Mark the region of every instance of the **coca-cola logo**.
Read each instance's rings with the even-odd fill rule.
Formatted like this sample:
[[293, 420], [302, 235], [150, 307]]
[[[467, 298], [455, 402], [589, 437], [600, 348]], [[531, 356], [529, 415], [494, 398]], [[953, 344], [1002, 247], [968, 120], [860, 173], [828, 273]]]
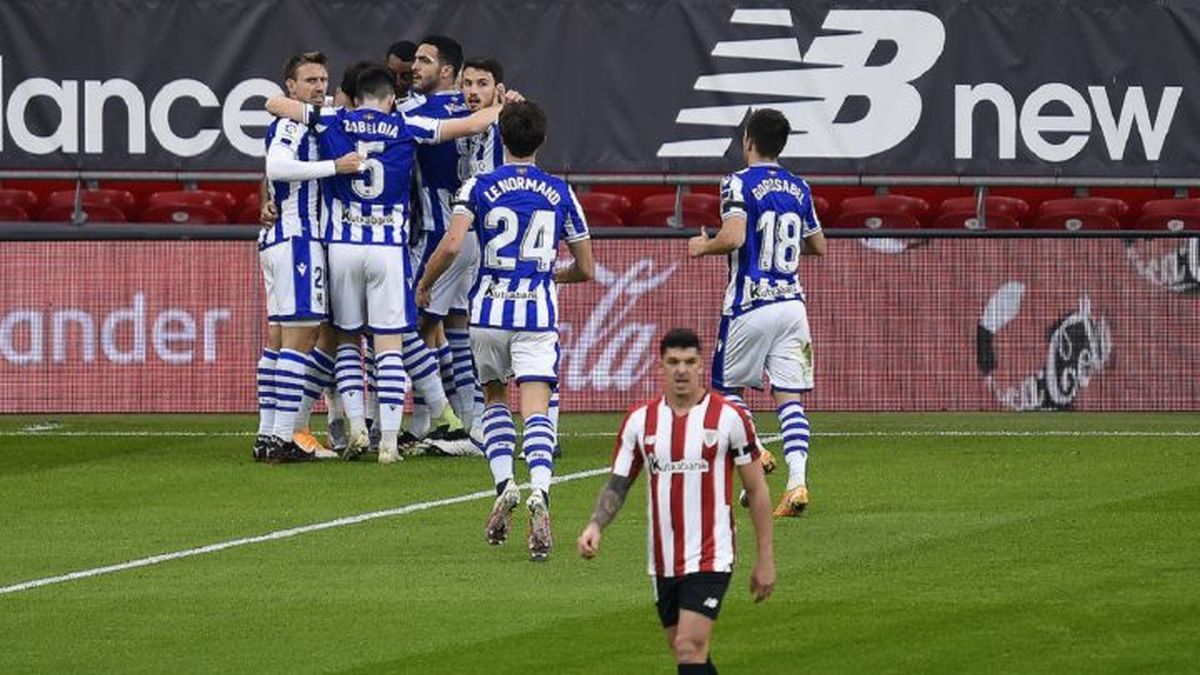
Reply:
[[1113, 349], [1110, 325], [1104, 317], [1095, 315], [1090, 298], [1086, 294], [1079, 296], [1077, 308], [1050, 326], [1047, 334], [1044, 361], [1039, 370], [1018, 380], [1015, 384], [1004, 384], [998, 381], [1000, 351], [996, 345], [999, 332], [1018, 316], [1026, 290], [1025, 284], [1015, 281], [1004, 284], [992, 295], [979, 320], [977, 332], [977, 364], [987, 386], [999, 403], [1014, 411], [1070, 409], [1091, 380], [1102, 372], [1111, 359]]
[[1191, 238], [1184, 240], [1172, 239], [1164, 246], [1164, 240], [1128, 240], [1126, 248], [1126, 259], [1137, 275], [1154, 286], [1165, 288], [1175, 293], [1200, 295], [1200, 238]]
[[657, 322], [629, 320], [641, 300], [650, 292], [664, 285], [679, 267], [677, 262], [662, 267], [652, 259], [644, 258], [631, 263], [622, 273], [597, 264], [596, 281], [606, 289], [581, 326], [568, 322], [561, 323], [559, 329], [562, 348], [561, 376], [567, 389], [580, 391], [585, 389], [627, 391], [642, 379], [655, 362], [654, 341], [661, 331]]

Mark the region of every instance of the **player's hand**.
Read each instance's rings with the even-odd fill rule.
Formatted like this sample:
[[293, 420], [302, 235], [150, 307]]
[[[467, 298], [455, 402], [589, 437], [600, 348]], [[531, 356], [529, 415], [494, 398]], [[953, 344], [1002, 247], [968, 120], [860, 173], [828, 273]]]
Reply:
[[431, 293], [429, 288], [422, 284], [418, 284], [416, 291], [416, 303], [419, 308], [428, 308], [431, 302]]
[[260, 225], [265, 228], [273, 226], [279, 214], [273, 201], [268, 201], [263, 203], [260, 209]]
[[577, 540], [577, 548], [580, 555], [585, 559], [592, 559], [597, 555], [602, 535], [600, 527], [595, 522], [589, 522]]
[[774, 561], [770, 558], [757, 560], [752, 571], [750, 581], [750, 590], [755, 602], [761, 602], [766, 599], [772, 594], [776, 578]]
[[355, 174], [361, 172], [364, 158], [356, 152], [350, 152], [340, 157], [335, 160], [335, 169], [337, 174]]
[[699, 257], [703, 255], [709, 239], [706, 229], [702, 225], [700, 234], [688, 240], [688, 254], [692, 257]]
[[497, 100], [507, 103], [512, 103], [524, 101], [525, 97], [516, 90], [506, 90], [502, 97], [497, 95]]

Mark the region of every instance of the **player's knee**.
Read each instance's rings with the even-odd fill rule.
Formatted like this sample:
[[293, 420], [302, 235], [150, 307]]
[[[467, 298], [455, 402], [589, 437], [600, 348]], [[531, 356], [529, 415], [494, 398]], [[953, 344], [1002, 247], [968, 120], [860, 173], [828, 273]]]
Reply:
[[708, 646], [707, 640], [700, 636], [676, 634], [672, 646], [677, 663], [702, 663], [707, 657]]

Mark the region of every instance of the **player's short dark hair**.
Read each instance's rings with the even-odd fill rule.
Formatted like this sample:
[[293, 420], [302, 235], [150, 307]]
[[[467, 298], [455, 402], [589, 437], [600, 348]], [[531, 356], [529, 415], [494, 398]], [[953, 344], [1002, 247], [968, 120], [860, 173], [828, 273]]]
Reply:
[[502, 142], [514, 157], [529, 157], [545, 142], [547, 119], [543, 110], [534, 102], [526, 100], [504, 105], [499, 115], [499, 125]]
[[438, 60], [441, 65], [450, 65], [456, 77], [463, 67], [463, 51], [461, 45], [454, 39], [441, 35], [431, 35], [421, 39], [421, 44], [428, 44], [434, 46], [438, 51]]
[[382, 66], [373, 64], [360, 72], [357, 78], [357, 91], [359, 101], [368, 97], [381, 100], [395, 93], [395, 76], [388, 70]]
[[303, 65], [310, 64], [316, 64], [325, 67], [328, 62], [327, 58], [321, 51], [310, 51], [294, 55], [287, 61], [284, 71], [284, 80], [295, 79], [297, 70]]
[[353, 102], [359, 98], [358, 77], [364, 71], [376, 65], [373, 61], [359, 61], [348, 67], [344, 72], [338, 88]]
[[754, 111], [749, 117], [746, 124], [746, 135], [753, 143], [759, 155], [768, 158], [778, 158], [784, 149], [791, 131], [790, 124], [785, 116], [777, 109], [761, 108]]
[[417, 45], [411, 41], [407, 40], [403, 40], [392, 43], [389, 47], [386, 56], [395, 56], [405, 62], [414, 62]]
[[664, 356], [668, 349], [683, 349], [694, 348], [699, 351], [701, 348], [700, 338], [693, 330], [686, 328], [674, 328], [667, 332], [660, 342], [660, 356]]
[[485, 71], [490, 73], [497, 84], [504, 82], [504, 75], [503, 68], [499, 62], [492, 58], [475, 58], [464, 61], [463, 69], [470, 68]]

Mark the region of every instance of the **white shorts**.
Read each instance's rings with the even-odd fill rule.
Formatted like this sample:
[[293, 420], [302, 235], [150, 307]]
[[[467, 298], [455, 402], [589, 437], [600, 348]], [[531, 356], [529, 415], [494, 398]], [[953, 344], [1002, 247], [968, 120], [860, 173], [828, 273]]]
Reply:
[[[466, 315], [469, 309], [470, 290], [473, 286], [479, 262], [479, 249], [478, 238], [474, 232], [469, 232], [463, 243], [459, 253], [431, 289], [431, 300], [428, 307], [422, 308], [422, 312], [442, 318], [452, 313]], [[444, 234], [440, 232], [425, 232], [420, 245], [414, 252], [420, 259], [414, 279], [414, 284], [424, 273], [428, 262]]]
[[396, 333], [415, 329], [416, 307], [409, 280], [409, 264], [407, 251], [403, 246], [335, 243], [329, 243], [329, 268], [332, 323], [338, 328], [350, 332], [367, 329], [376, 334]]
[[712, 385], [719, 390], [737, 389], [742, 387], [763, 388], [763, 374], [769, 378], [772, 389], [787, 392], [806, 392], [812, 389], [814, 365], [812, 343], [805, 305], [799, 301], [785, 301], [758, 308], [736, 317], [723, 316], [713, 362]]
[[322, 243], [305, 238], [292, 238], [277, 243], [259, 251], [259, 255], [266, 293], [268, 319], [269, 323], [281, 323], [314, 325], [325, 320], [327, 315], [327, 300], [326, 293], [327, 273], [324, 247]]
[[552, 386], [556, 384], [558, 379], [559, 344], [557, 331], [517, 331], [485, 327], [471, 326], [469, 332], [472, 351], [480, 383], [500, 382], [505, 383], [515, 375], [516, 382], [535, 381], [544, 381]]

